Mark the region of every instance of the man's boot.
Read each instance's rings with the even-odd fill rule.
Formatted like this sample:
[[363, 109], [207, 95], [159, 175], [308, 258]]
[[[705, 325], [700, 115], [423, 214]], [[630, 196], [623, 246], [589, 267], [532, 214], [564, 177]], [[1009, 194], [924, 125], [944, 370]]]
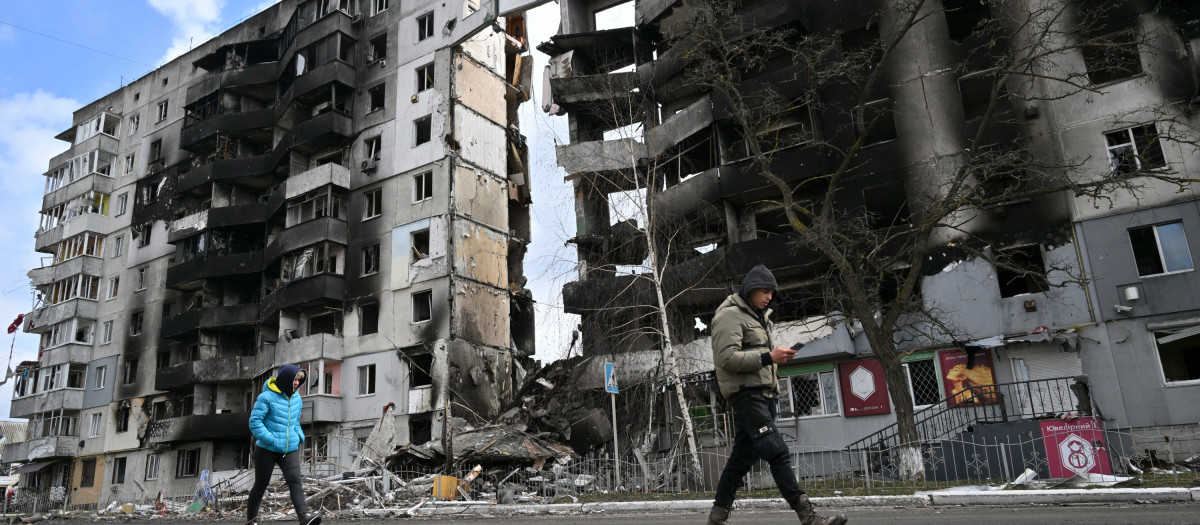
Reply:
[[839, 514], [831, 517], [821, 516], [816, 513], [813, 506], [809, 500], [808, 494], [803, 494], [795, 506], [795, 510], [802, 524], [803, 525], [842, 525], [847, 522], [847, 518], [843, 515]]
[[707, 525], [727, 525], [727, 521], [730, 514], [730, 509], [715, 505], [712, 508], [708, 517]]

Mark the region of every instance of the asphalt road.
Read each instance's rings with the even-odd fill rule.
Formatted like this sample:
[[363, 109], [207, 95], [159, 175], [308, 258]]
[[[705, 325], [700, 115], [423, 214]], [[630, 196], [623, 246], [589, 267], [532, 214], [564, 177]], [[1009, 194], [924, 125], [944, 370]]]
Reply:
[[[1200, 524], [1200, 503], [1165, 503], [1161, 504], [1118, 504], [1062, 506], [1058, 505], [1035, 505], [1016, 507], [971, 506], [967, 507], [888, 508], [841, 509], [849, 519], [849, 525], [976, 525], [1095, 524], [1099, 525], [1152, 524]], [[576, 514], [553, 516], [497, 516], [493, 517], [453, 516], [382, 519], [326, 519], [322, 525], [393, 525], [407, 521], [438, 521], [451, 520], [457, 525], [698, 525], [704, 523], [707, 513], [689, 512], [670, 513], [604, 514]], [[798, 523], [795, 513], [774, 511], [736, 511], [731, 517], [731, 525], [794, 525]], [[147, 525], [194, 525], [197, 520], [146, 519]], [[261, 525], [294, 525], [293, 521], [264, 521]], [[240, 522], [218, 520], [231, 524]], [[137, 523], [142, 520], [134, 519], [129, 523]]]

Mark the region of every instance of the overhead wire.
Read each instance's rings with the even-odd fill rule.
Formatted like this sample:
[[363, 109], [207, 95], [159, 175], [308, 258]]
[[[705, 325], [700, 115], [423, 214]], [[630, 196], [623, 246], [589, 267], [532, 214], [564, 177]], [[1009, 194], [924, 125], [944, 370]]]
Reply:
[[115, 58], [123, 60], [147, 67], [154, 68], [155, 66], [142, 62], [81, 44], [67, 40], [1, 20], [0, 25], [4, 25], [41, 36], [47, 38], [75, 46], [91, 51]]

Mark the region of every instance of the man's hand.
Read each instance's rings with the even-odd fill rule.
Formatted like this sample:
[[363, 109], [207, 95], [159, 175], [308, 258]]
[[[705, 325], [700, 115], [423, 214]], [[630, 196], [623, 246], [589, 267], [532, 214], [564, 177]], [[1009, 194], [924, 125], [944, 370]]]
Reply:
[[777, 364], [783, 364], [795, 356], [797, 352], [795, 350], [782, 346], [776, 346], [770, 353], [772, 361]]

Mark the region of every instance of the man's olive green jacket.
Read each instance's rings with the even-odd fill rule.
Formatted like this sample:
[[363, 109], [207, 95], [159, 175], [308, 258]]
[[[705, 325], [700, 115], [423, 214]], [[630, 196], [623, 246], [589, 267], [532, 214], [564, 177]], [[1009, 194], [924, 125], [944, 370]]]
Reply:
[[771, 310], [768, 306], [761, 319], [739, 294], [730, 294], [717, 309], [712, 322], [712, 341], [715, 372], [722, 395], [728, 398], [739, 391], [752, 388], [763, 389], [767, 395], [772, 396], [779, 392], [777, 366], [762, 354], [769, 353], [774, 346], [771, 340], [770, 332], [772, 325], [769, 318]]

